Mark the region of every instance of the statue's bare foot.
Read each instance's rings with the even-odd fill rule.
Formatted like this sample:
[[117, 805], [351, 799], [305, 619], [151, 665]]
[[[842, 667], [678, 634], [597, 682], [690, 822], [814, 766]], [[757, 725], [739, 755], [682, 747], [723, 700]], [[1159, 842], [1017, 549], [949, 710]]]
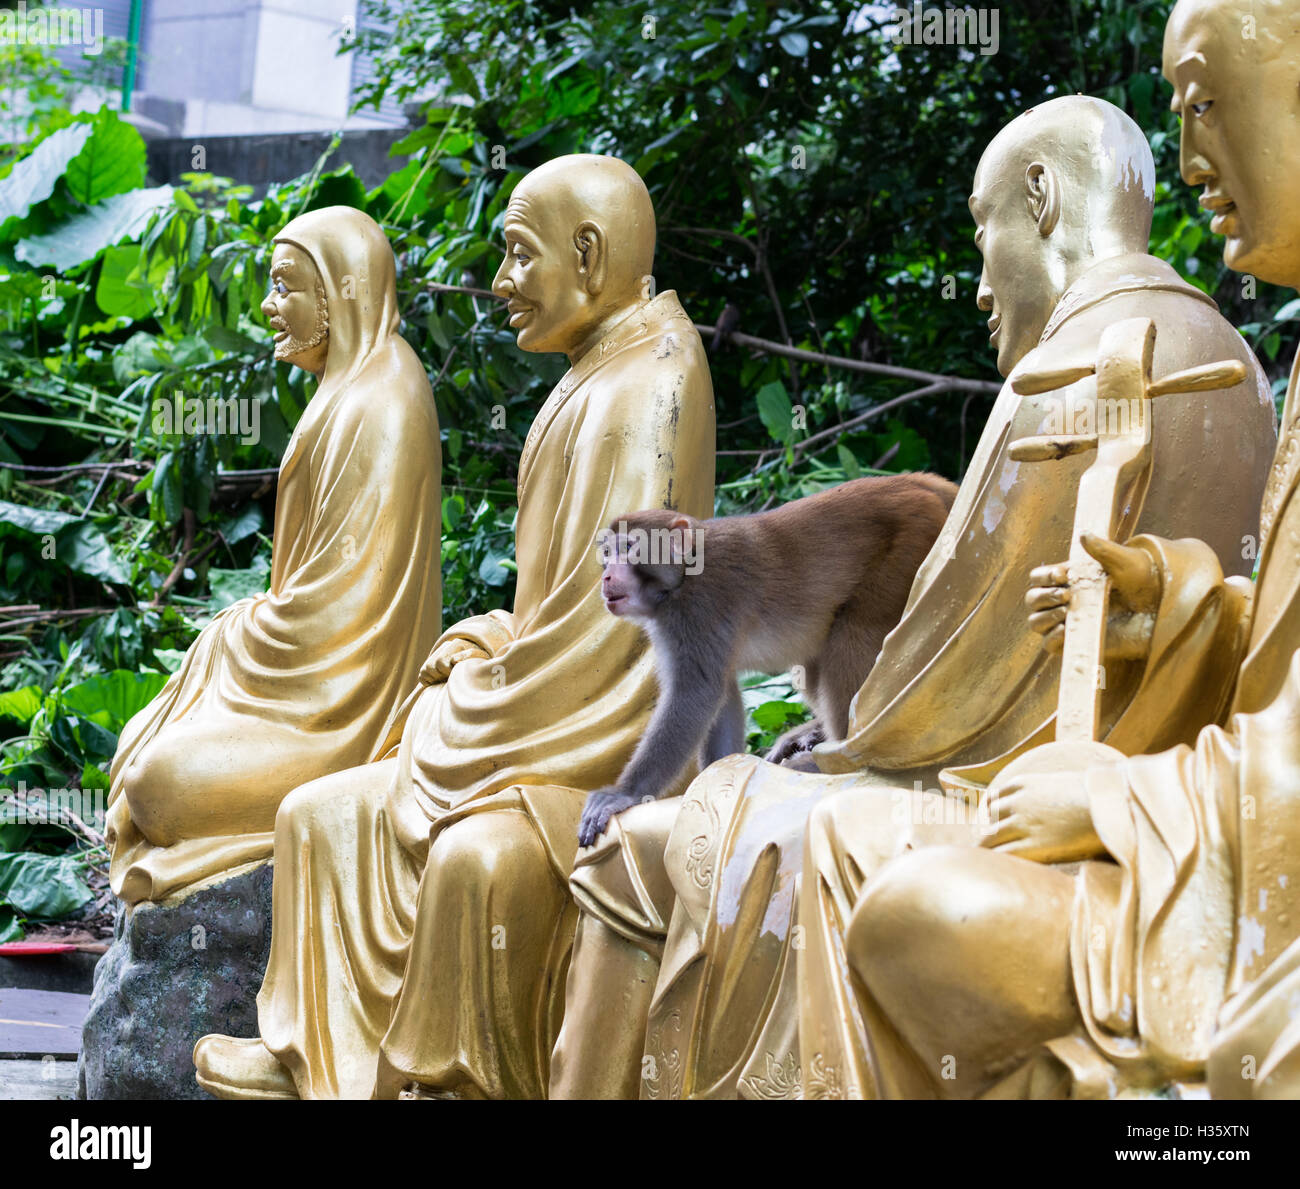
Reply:
[[233, 1099], [296, 1099], [298, 1095], [291, 1074], [258, 1038], [243, 1039], [211, 1034], [203, 1037], [196, 1043], [193, 1056], [197, 1080], [200, 1086], [218, 1098]]

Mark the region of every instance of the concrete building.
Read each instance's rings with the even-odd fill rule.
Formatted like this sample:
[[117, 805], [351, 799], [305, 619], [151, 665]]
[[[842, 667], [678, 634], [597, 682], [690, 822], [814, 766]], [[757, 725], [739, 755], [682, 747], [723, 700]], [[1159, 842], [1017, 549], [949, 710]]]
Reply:
[[[338, 52], [358, 31], [360, 0], [140, 0], [140, 34], [131, 107], [145, 135], [192, 138], [394, 128], [406, 123], [399, 105], [390, 102], [382, 109], [348, 115], [356, 88], [369, 76], [370, 63], [362, 54]], [[95, 7], [103, 9], [105, 36], [127, 38], [132, 0], [97, 0]], [[71, 47], [59, 51], [66, 59], [80, 58], [80, 49]]]

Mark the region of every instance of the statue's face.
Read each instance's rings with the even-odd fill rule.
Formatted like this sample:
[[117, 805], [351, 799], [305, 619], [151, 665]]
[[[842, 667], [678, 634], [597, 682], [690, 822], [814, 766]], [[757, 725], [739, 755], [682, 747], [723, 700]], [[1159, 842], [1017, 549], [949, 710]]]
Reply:
[[260, 307], [276, 334], [274, 353], [277, 360], [293, 364], [319, 375], [324, 371], [328, 348], [328, 316], [323, 286], [314, 262], [303, 250], [290, 243], [276, 244], [272, 258], [270, 291]]
[[1171, 108], [1181, 116], [1180, 170], [1186, 184], [1202, 188], [1201, 205], [1212, 212], [1211, 231], [1225, 237], [1223, 259], [1230, 268], [1281, 284], [1300, 285], [1300, 44], [1264, 62], [1258, 52], [1259, 42], [1246, 38], [1232, 4], [1183, 1], [1166, 26], [1162, 71], [1175, 90]]
[[571, 355], [589, 334], [596, 319], [593, 303], [580, 270], [582, 257], [572, 234], [582, 219], [577, 213], [545, 209], [538, 197], [517, 191], [510, 200], [504, 224], [507, 252], [493, 282], [493, 291], [507, 299], [510, 326], [516, 330], [519, 348], [532, 352], [562, 352]]
[[1021, 178], [997, 174], [980, 163], [969, 205], [976, 224], [975, 240], [984, 261], [977, 297], [978, 308], [989, 313], [990, 344], [997, 352], [997, 369], [1005, 377], [1027, 353], [1035, 347], [1060, 296], [1050, 274], [1046, 238], [1040, 235], [1030, 211]]

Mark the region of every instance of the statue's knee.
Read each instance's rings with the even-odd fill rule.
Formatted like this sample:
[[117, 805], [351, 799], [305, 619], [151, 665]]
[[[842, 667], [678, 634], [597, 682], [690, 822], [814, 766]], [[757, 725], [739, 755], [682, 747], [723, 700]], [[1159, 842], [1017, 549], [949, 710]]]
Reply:
[[848, 962], [868, 986], [875, 986], [882, 977], [899, 975], [910, 982], [912, 955], [925, 956], [944, 946], [950, 930], [963, 927], [961, 912], [953, 917], [953, 907], [966, 899], [957, 887], [964, 881], [952, 869], [949, 848], [928, 848], [908, 853], [886, 864], [870, 882], [854, 908], [847, 933]]
[[150, 842], [159, 847], [173, 846], [185, 836], [181, 823], [185, 773], [174, 748], [168, 744], [166, 736], [161, 736], [140, 751], [123, 773], [123, 792], [129, 806], [132, 820]]
[[275, 823], [276, 836], [297, 837], [309, 834], [319, 814], [320, 792], [315, 786], [319, 783], [314, 781], [296, 787], [284, 797], [277, 809]]
[[[500, 879], [518, 879], [521, 875], [517, 866], [525, 860], [529, 838], [541, 849], [524, 814], [494, 812], [471, 815], [441, 830], [431, 845], [428, 863], [440, 884], [445, 887], [478, 886]], [[529, 832], [528, 838], [521, 835], [518, 825], [523, 825]]]

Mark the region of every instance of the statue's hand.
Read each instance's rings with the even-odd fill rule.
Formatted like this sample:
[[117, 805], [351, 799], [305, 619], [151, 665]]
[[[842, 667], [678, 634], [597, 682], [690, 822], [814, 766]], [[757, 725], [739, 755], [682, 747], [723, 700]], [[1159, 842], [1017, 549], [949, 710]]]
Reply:
[[[1111, 583], [1110, 608], [1105, 649], [1107, 660], [1130, 660], [1143, 658], [1148, 654], [1161, 592], [1161, 578], [1149, 555], [1142, 549], [1120, 544], [1087, 532], [1082, 538], [1083, 547], [1106, 571]], [[1043, 636], [1043, 646], [1047, 651], [1059, 653], [1063, 648], [1065, 619], [1073, 588], [1068, 575], [1068, 562], [1032, 569], [1026, 601], [1031, 629]]]
[[584, 847], [592, 845], [600, 835], [604, 833], [612, 816], [639, 803], [643, 799], [633, 794], [622, 792], [615, 787], [608, 787], [591, 792], [586, 800], [579, 826], [578, 836], [580, 845]]
[[1027, 859], [1044, 863], [1061, 863], [1099, 857], [1106, 853], [1093, 827], [1083, 770], [1055, 772], [1024, 772], [1000, 775], [989, 788], [987, 806], [992, 829], [982, 840], [982, 845]]
[[425, 661], [419, 676], [420, 682], [425, 685], [436, 685], [446, 681], [453, 667], [462, 661], [472, 659], [490, 659], [489, 654], [481, 648], [465, 639], [451, 638], [437, 646]]

